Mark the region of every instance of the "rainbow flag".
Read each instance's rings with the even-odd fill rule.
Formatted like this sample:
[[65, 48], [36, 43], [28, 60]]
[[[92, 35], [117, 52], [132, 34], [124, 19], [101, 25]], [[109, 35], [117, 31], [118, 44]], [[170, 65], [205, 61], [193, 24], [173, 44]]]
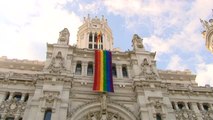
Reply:
[[99, 92], [114, 92], [113, 86], [112, 71], [112, 56], [110, 51], [104, 50], [95, 50], [95, 72], [94, 79], [93, 90]]

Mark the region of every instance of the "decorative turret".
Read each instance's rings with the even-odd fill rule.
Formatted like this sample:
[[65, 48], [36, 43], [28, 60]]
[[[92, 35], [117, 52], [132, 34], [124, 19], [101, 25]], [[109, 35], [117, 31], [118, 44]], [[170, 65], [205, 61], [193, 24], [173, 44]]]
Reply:
[[99, 34], [101, 33], [100, 48], [101, 49], [109, 50], [113, 50], [113, 41], [112, 32], [109, 26], [108, 27], [107, 19], [105, 19], [103, 15], [101, 19], [100, 19], [96, 16], [94, 16], [96, 17], [91, 19], [89, 15], [88, 14], [88, 18], [84, 17], [83, 25], [80, 26], [79, 29], [77, 36], [77, 47], [79, 48], [83, 48], [96, 49], [97, 47], [96, 40]]
[[213, 54], [213, 19], [210, 19], [208, 23], [206, 20], [204, 20], [200, 19], [200, 21], [202, 24], [205, 30], [202, 32], [202, 34], [206, 42], [206, 46], [208, 50], [210, 50]]

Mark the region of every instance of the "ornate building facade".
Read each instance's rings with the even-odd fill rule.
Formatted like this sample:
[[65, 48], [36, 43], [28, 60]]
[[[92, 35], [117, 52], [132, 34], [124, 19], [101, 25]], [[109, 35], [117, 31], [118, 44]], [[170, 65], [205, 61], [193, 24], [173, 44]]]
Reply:
[[[103, 17], [100, 19], [96, 17], [94, 18], [86, 17], [84, 21], [83, 25], [79, 27], [77, 38], [77, 46], [69, 45], [69, 38], [70, 34], [67, 28], [63, 29], [59, 34], [58, 42], [54, 44], [47, 44], [46, 61], [35, 61], [11, 59], [4, 57], [0, 57], [0, 119], [3, 120], [213, 120], [213, 89], [209, 86], [199, 87], [195, 81], [196, 76], [189, 71], [178, 71], [160, 70], [156, 68], [156, 64], [155, 57], [156, 53], [148, 51], [144, 48], [143, 39], [136, 34], [132, 37], [132, 50], [122, 52], [117, 50], [113, 49], [113, 39], [111, 29], [107, 24], [107, 20]], [[94, 68], [94, 51], [97, 47], [95, 43], [98, 32], [102, 32], [101, 41], [101, 49], [112, 50], [112, 69], [115, 93], [100, 93], [92, 91]]]

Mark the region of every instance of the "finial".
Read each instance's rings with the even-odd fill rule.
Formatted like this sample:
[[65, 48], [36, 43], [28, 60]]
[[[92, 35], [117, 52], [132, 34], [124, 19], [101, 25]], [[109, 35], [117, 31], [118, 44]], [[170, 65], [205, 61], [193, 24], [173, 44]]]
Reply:
[[90, 19], [90, 14], [88, 14], [88, 19]]

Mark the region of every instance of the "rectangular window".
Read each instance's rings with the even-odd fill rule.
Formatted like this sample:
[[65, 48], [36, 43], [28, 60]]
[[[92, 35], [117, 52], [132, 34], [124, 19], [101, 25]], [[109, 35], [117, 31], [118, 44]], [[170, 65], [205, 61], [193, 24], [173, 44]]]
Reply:
[[122, 66], [122, 71], [123, 77], [128, 77], [127, 69], [126, 66]]
[[93, 64], [91, 62], [89, 65], [88, 63], [87, 74], [88, 76], [92, 76], [93, 74]]
[[88, 48], [89, 47], [91, 50], [92, 48], [92, 44], [89, 44]]
[[94, 44], [94, 48], [97, 49], [97, 44]]
[[82, 68], [81, 63], [77, 63], [76, 68], [76, 70], [75, 74], [80, 75], [81, 75]]
[[113, 77], [117, 77], [116, 66], [115, 64], [112, 64], [112, 73]]

